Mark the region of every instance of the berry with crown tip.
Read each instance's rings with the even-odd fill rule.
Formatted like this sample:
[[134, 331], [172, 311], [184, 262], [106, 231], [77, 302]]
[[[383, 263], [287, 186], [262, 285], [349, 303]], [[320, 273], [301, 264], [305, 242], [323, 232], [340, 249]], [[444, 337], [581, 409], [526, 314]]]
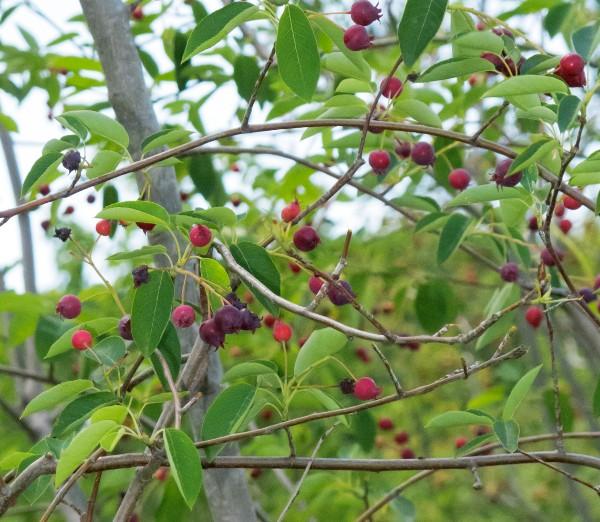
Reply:
[[467, 441], [468, 440], [464, 437], [457, 437], [455, 440], [455, 448], [458, 449], [459, 449], [466, 445]]
[[76, 150], [71, 150], [64, 154], [62, 161], [62, 166], [70, 172], [78, 170], [81, 161], [81, 157], [80, 153]]
[[471, 180], [470, 173], [466, 169], [462, 168], [458, 168], [451, 171], [448, 176], [448, 181], [451, 186], [456, 189], [461, 191], [467, 188]]
[[294, 200], [294, 201], [290, 203], [282, 209], [281, 213], [281, 217], [283, 221], [287, 223], [291, 222], [300, 214], [301, 208], [299, 204], [298, 200]]
[[77, 350], [81, 351], [85, 350], [89, 348], [93, 345], [93, 338], [91, 333], [87, 330], [81, 329], [82, 330], [77, 330], [72, 334], [71, 341], [72, 347]]
[[413, 450], [409, 448], [404, 448], [401, 452], [401, 458], [404, 459], [414, 459], [416, 456]]
[[118, 324], [118, 330], [121, 337], [126, 340], [133, 340], [131, 328], [131, 319], [129, 315], [124, 315], [120, 320]]
[[582, 288], [578, 293], [582, 298], [584, 302], [589, 303], [594, 302], [597, 298], [597, 296], [591, 288]]
[[383, 150], [377, 150], [370, 153], [368, 158], [369, 164], [373, 170], [377, 174], [384, 174], [390, 166], [391, 159], [389, 153]]
[[276, 320], [273, 327], [273, 338], [278, 342], [286, 342], [290, 340], [292, 335], [292, 328], [286, 323], [280, 320]]
[[139, 288], [143, 284], [148, 282], [150, 277], [147, 265], [142, 265], [135, 268], [132, 272], [133, 279], [133, 283], [135, 288]]
[[339, 387], [342, 393], [347, 395], [352, 394], [354, 393], [355, 383], [354, 379], [348, 378], [346, 378], [339, 382]]
[[169, 468], [164, 466], [161, 466], [154, 474], [154, 478], [159, 481], [163, 482], [167, 479], [168, 475]]
[[571, 87], [582, 87], [586, 85], [585, 70], [584, 72], [585, 63], [584, 59], [577, 53], [569, 53], [561, 58], [559, 64], [553, 73], [560, 77]]
[[89, 194], [86, 199], [86, 200], [89, 204], [93, 204], [96, 200], [96, 196], [93, 194]]
[[412, 146], [410, 142], [398, 142], [395, 148], [395, 152], [400, 158], [405, 159], [409, 158], [411, 155]]
[[189, 239], [193, 246], [198, 247], [203, 247], [207, 245], [211, 242], [212, 238], [212, 233], [210, 229], [204, 225], [198, 224], [192, 227], [189, 233]]
[[425, 142], [419, 142], [412, 147], [411, 156], [412, 161], [418, 165], [425, 166], [430, 166], [434, 164], [436, 159], [435, 154], [434, 148], [429, 143]]
[[528, 227], [530, 231], [534, 232], [539, 230], [539, 226], [537, 217], [535, 216], [531, 216], [528, 222]]
[[138, 222], [136, 222], [137, 227], [146, 233], [153, 230], [154, 229], [156, 225], [152, 223]]
[[374, 5], [367, 0], [358, 0], [351, 7], [350, 14], [351, 18], [355, 24], [362, 26], [367, 26], [381, 18], [383, 12], [378, 8], [379, 4]]
[[274, 325], [276, 321], [276, 319], [273, 315], [269, 314], [266, 314], [263, 320], [264, 325], [268, 328], [273, 328]]
[[568, 219], [562, 219], [559, 223], [559, 227], [564, 234], [568, 234], [570, 230], [572, 227], [572, 222]]
[[535, 306], [531, 306], [526, 310], [525, 317], [526, 321], [534, 328], [538, 328], [542, 322], [543, 316], [543, 311], [539, 307]]
[[294, 233], [293, 237], [293, 241], [296, 247], [300, 250], [305, 252], [312, 251], [320, 242], [320, 238], [316, 230], [312, 227], [308, 225], [305, 225]]
[[62, 318], [71, 319], [75, 318], [80, 315], [82, 304], [81, 306], [81, 302], [77, 296], [71, 294], [67, 294], [62, 297], [59, 301], [56, 306], [56, 311]]
[[362, 377], [355, 382], [354, 389], [354, 396], [360, 400], [370, 400], [374, 399], [382, 392], [382, 388], [378, 387], [375, 381], [370, 377]]
[[48, 184], [44, 184], [39, 186], [39, 193], [43, 196], [47, 196], [50, 192], [50, 188]]
[[190, 327], [194, 323], [196, 314], [193, 308], [188, 305], [183, 304], [178, 306], [172, 311], [171, 318], [174, 325], [179, 328], [186, 328]]
[[47, 232], [51, 224], [50, 220], [43, 220], [41, 223], [41, 228], [42, 226], [43, 230]]
[[327, 290], [327, 295], [330, 300], [334, 305], [338, 306], [342, 306], [350, 303], [351, 301], [350, 296], [355, 298], [351, 285], [347, 281], [343, 280], [344, 281], [337, 281], [336, 285], [330, 283]]
[[261, 325], [261, 320], [259, 316], [249, 310], [245, 309], [240, 312], [241, 318], [241, 330], [255, 332]]
[[563, 203], [561, 202], [560, 202], [556, 204], [554, 212], [554, 215], [558, 217], [563, 217], [565, 213], [565, 207]]
[[345, 30], [343, 38], [344, 43], [349, 50], [356, 51], [367, 49], [371, 46], [371, 40], [372, 40], [364, 26], [358, 25], [354, 25]]
[[104, 219], [97, 222], [95, 228], [97, 233], [102, 236], [108, 236], [110, 235], [112, 226], [110, 221]]
[[507, 187], [514, 187], [521, 181], [523, 172], [521, 171], [507, 175], [508, 172], [512, 164], [512, 159], [506, 159], [499, 162], [496, 167], [494, 173], [491, 178], [498, 186]]
[[369, 363], [371, 359], [369, 352], [366, 348], [362, 347], [358, 347], [355, 351], [356, 356], [363, 362], [365, 363]]
[[503, 281], [508, 282], [514, 282], [518, 280], [519, 274], [519, 269], [517, 264], [513, 262], [508, 262], [501, 267], [500, 271], [500, 275]]
[[64, 214], [66, 215], [70, 215], [74, 213], [74, 209], [75, 210], [73, 206], [67, 206], [65, 210], [64, 209]]
[[298, 264], [293, 262], [289, 262], [288, 265], [291, 271], [296, 274], [300, 273], [302, 269], [301, 268]]
[[55, 229], [55, 232], [53, 237], [60, 239], [62, 242], [66, 242], [70, 237], [71, 233], [71, 229], [67, 227], [62, 227], [64, 228], [59, 228]]
[[316, 276], [312, 276], [309, 280], [309, 287], [312, 293], [315, 295], [319, 292], [324, 283], [324, 281], [320, 278]]
[[403, 84], [401, 80], [396, 77], [392, 76], [382, 80], [380, 87], [382, 94], [385, 98], [392, 99], [398, 97], [402, 93], [403, 89]]
[[381, 430], [385, 431], [389, 431], [393, 429], [394, 427], [393, 421], [389, 418], [382, 418], [378, 421], [378, 425]]
[[199, 330], [201, 339], [208, 344], [216, 347], [223, 346], [225, 339], [225, 335], [223, 331], [219, 328], [213, 319], [208, 319], [202, 323]]
[[572, 210], [576, 210], [580, 208], [582, 204], [581, 203], [581, 202], [574, 198], [570, 196], [566, 195], [563, 199], [563, 204], [566, 209]]
[[242, 318], [240, 310], [234, 306], [230, 305], [225, 305], [216, 312], [213, 319], [217, 327], [225, 334], [237, 333], [241, 328], [242, 324]]
[[394, 440], [396, 444], [401, 445], [406, 444], [409, 440], [409, 434], [405, 431], [401, 431], [394, 436]]

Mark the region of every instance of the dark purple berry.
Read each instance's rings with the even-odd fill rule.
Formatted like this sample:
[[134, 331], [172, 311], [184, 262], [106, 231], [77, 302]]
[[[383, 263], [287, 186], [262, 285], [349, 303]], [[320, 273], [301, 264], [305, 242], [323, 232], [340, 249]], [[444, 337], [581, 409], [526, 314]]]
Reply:
[[43, 220], [41, 223], [41, 227], [42, 227], [44, 231], [48, 231], [49, 228], [51, 224], [50, 220]]
[[295, 232], [293, 237], [293, 241], [296, 247], [300, 250], [306, 252], [313, 250], [320, 242], [320, 238], [318, 234], [315, 229], [308, 225], [304, 226]]
[[595, 301], [597, 299], [597, 295], [594, 293], [592, 289], [588, 288], [581, 288], [583, 289], [579, 290], [579, 294], [587, 304]]
[[71, 294], [67, 294], [60, 299], [56, 306], [56, 311], [60, 316], [64, 318], [71, 319], [75, 318], [80, 315], [81, 309], [81, 302], [77, 296]]
[[513, 262], [509, 262], [502, 266], [500, 272], [501, 277], [504, 281], [509, 282], [513, 282], [517, 281], [519, 274], [519, 269], [517, 264]]
[[149, 274], [147, 265], [143, 265], [136, 267], [132, 272], [134, 288], [138, 288], [143, 284], [149, 282]]
[[121, 337], [126, 340], [133, 340], [131, 329], [131, 319], [129, 315], [124, 315], [120, 320], [118, 324], [118, 330]]
[[249, 310], [245, 309], [240, 312], [241, 318], [241, 330], [255, 332], [262, 324], [260, 317], [255, 314]]
[[241, 329], [242, 323], [242, 316], [240, 310], [234, 306], [230, 305], [225, 305], [216, 312], [213, 319], [216, 325], [223, 333], [227, 334], [236, 333]]
[[200, 336], [204, 342], [212, 346], [218, 347], [223, 346], [225, 339], [225, 335], [222, 330], [218, 327], [213, 318], [203, 322], [200, 327]]
[[382, 12], [378, 5], [373, 5], [367, 0], [359, 0], [352, 5], [350, 12], [351, 18], [353, 22], [361, 26], [367, 26], [381, 18]]
[[411, 155], [411, 150], [412, 148], [411, 143], [407, 142], [398, 142], [395, 148], [395, 152], [400, 158], [405, 159], [409, 158]]
[[507, 174], [512, 164], [512, 159], [505, 159], [498, 163], [496, 167], [495, 171], [491, 178], [498, 186], [507, 187], [514, 187], [521, 181], [523, 172], [521, 171], [511, 174], [508, 177]]
[[354, 392], [355, 382], [352, 378], [346, 378], [339, 382], [340, 391], [341, 390], [343, 394], [351, 394]]
[[429, 166], [434, 164], [435, 160], [435, 152], [433, 148], [429, 143], [425, 142], [419, 142], [413, 146], [411, 153], [411, 158], [413, 161], [415, 163], [422, 166]]
[[96, 198], [94, 194], [89, 194], [86, 199], [88, 203], [93, 204], [95, 202]]
[[70, 172], [74, 171], [78, 169], [81, 161], [81, 156], [79, 152], [75, 150], [69, 150], [63, 157], [62, 164], [64, 168]]
[[65, 242], [70, 238], [71, 230], [70, 228], [65, 227], [63, 228], [59, 228], [55, 229], [55, 233], [53, 237], [60, 239], [63, 242]]
[[[330, 300], [334, 305], [339, 306], [345, 305], [351, 302], [351, 300], [347, 294], [350, 294], [350, 296], [355, 297], [350, 284], [346, 281], [338, 281], [336, 286], [330, 283], [327, 290], [327, 295]], [[344, 289], [340, 288], [340, 285]]]
[[233, 306], [239, 310], [244, 310], [247, 306], [246, 304], [240, 301], [238, 297], [234, 292], [229, 292], [225, 297], [226, 301]]

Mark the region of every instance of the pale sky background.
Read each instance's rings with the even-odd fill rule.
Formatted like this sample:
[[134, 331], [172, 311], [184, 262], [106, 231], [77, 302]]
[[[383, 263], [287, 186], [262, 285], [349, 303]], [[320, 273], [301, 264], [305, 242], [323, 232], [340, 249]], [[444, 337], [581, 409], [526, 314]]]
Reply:
[[[43, 144], [50, 139], [58, 137], [63, 133], [59, 124], [47, 118], [46, 94], [34, 90], [20, 106], [11, 97], [0, 90], [0, 110], [18, 122], [19, 132], [13, 133], [22, 179], [26, 175], [34, 161], [40, 156]], [[54, 250], [57, 240], [50, 240], [44, 233], [39, 223], [49, 216], [49, 207], [45, 207], [30, 214], [35, 247], [38, 290], [42, 291], [61, 287], [66, 281], [57, 281], [58, 274], [54, 262]], [[5, 43], [24, 47], [18, 27], [22, 26], [37, 37], [41, 45], [59, 35], [54, 27], [24, 8], [19, 8], [0, 28], [0, 39]], [[230, 82], [212, 97], [201, 113], [208, 132], [223, 130], [239, 124], [234, 115], [238, 95], [234, 83]], [[360, 211], [358, 206], [332, 204], [329, 213], [336, 216], [339, 231], [366, 225], [375, 230], [379, 225], [384, 212], [378, 202], [361, 200]], [[187, 15], [190, 9], [181, 1], [171, 14], [154, 22], [155, 34], [142, 36], [141, 41], [153, 40], [149, 49], [162, 71], [171, 67], [158, 37], [165, 28], [172, 26], [181, 27], [182, 20], [178, 13]], [[31, 4], [41, 10], [57, 24], [71, 31], [65, 20], [81, 11], [77, 0], [31, 0]], [[17, 219], [13, 218], [0, 229], [0, 243], [2, 249], [0, 268], [11, 265], [20, 258], [20, 246]], [[84, 201], [91, 190], [67, 199], [76, 208], [74, 217], [81, 226], [88, 224], [91, 231], [95, 225], [94, 215], [101, 209], [101, 196], [93, 206]], [[3, 157], [0, 150], [0, 176], [4, 188], [0, 193], [0, 208], [4, 209], [15, 206]], [[282, 139], [278, 134], [277, 143], [282, 149], [299, 153], [310, 150], [310, 140], [299, 142], [291, 137]], [[515, 7], [521, 2], [502, 0], [486, 1], [486, 11], [492, 14]], [[23, 290], [21, 269], [17, 267], [10, 271], [6, 278], [7, 287], [19, 292]], [[528, 26], [528, 37], [539, 42], [541, 34], [539, 17], [530, 17], [532, 23]], [[549, 41], [547, 35], [544, 44], [550, 51], [559, 52], [565, 49], [561, 36]], [[231, 174], [226, 179], [228, 190], [249, 194], [247, 188], [241, 185]], [[114, 244], [104, 241], [110, 249], [99, 248], [96, 257], [100, 261], [114, 251]], [[269, 143], [265, 136], [244, 137], [244, 144]], [[116, 183], [122, 199], [131, 183], [120, 178]], [[261, 161], [266, 165], [292, 165], [261, 155]], [[145, 12], [156, 12], [161, 2], [152, 1], [144, 8]], [[210, 0], [205, 3], [209, 9], [217, 9], [221, 4], [217, 0]], [[0, 0], [0, 11], [13, 5], [15, 1]], [[253, 114], [254, 121], [263, 120], [265, 115], [257, 108]], [[167, 92], [153, 91], [154, 98], [173, 91], [174, 86], [170, 85]], [[200, 85], [194, 92], [200, 97], [208, 88]], [[198, 195], [191, 203], [200, 206], [204, 201]], [[141, 232], [135, 240], [141, 246], [145, 241]], [[465, 4], [479, 8], [482, 2], [476, 1]], [[85, 104], [92, 100], [91, 94], [87, 99], [79, 98]], [[66, 52], [73, 54], [73, 47], [68, 44]], [[136, 198], [136, 193], [130, 189], [131, 200]], [[324, 176], [325, 186], [330, 186], [330, 180]], [[71, 24], [75, 30], [81, 28], [81, 24]], [[98, 282], [89, 273], [89, 282]], [[53, 184], [57, 188], [63, 185], [58, 181]], [[186, 180], [187, 187], [191, 189], [191, 181]], [[320, 142], [312, 142], [317, 148]], [[57, 112], [62, 110], [59, 104]], [[187, 91], [184, 96], [189, 99]]]

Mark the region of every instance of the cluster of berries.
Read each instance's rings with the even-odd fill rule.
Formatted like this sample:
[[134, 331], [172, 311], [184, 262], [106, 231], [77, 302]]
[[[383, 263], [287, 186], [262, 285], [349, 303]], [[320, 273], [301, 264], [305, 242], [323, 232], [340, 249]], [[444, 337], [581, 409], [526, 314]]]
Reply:
[[353, 4], [348, 13], [355, 25], [353, 25], [344, 32], [344, 43], [349, 50], [358, 51], [366, 49], [371, 46], [372, 38], [365, 28], [382, 17], [382, 12], [378, 5], [374, 5], [367, 0], [359, 0]]

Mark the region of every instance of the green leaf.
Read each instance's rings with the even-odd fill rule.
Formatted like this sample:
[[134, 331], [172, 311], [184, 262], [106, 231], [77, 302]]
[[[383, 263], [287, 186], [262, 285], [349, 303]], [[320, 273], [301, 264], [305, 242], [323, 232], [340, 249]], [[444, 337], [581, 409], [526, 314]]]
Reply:
[[[249, 384], [241, 383], [230, 386], [222, 391], [216, 398], [207, 411], [202, 424], [202, 440], [206, 440], [216, 438], [236, 432], [241, 428], [254, 399], [257, 389]], [[222, 451], [223, 445], [217, 446], [210, 446], [206, 448], [207, 457], [212, 460]]]
[[116, 121], [101, 113], [90, 110], [77, 110], [64, 113], [56, 119], [62, 122], [75, 120], [82, 124], [92, 135], [99, 136], [119, 145], [126, 149], [129, 144], [129, 137], [124, 127]]
[[552, 110], [546, 107], [539, 106], [541, 107], [534, 107], [526, 111], [521, 109], [517, 109], [517, 118], [534, 120], [536, 121], [541, 120], [552, 124], [557, 121], [557, 114]]
[[112, 220], [123, 220], [131, 222], [140, 222], [149, 223], [169, 227], [169, 214], [164, 208], [156, 203], [149, 201], [135, 200], [137, 201], [130, 201], [118, 202], [110, 205], [97, 214], [95, 217]]
[[599, 377], [597, 382], [595, 388], [593, 396], [593, 412], [596, 417], [600, 417], [600, 377]]
[[5, 471], [16, 468], [20, 465], [23, 461], [32, 457], [37, 457], [37, 455], [33, 453], [17, 451], [6, 456], [0, 462], [0, 470]]
[[91, 422], [94, 423], [100, 422], [108, 420], [112, 421], [118, 424], [123, 424], [129, 413], [129, 411], [127, 407], [118, 403], [117, 405], [113, 405], [107, 406], [100, 408], [93, 412], [90, 418]]
[[[255, 58], [249, 56], [241, 55], [235, 59], [234, 63], [233, 78], [237, 87], [238, 92], [241, 97], [247, 101], [249, 101], [252, 95], [257, 80], [260, 75], [260, 68], [257, 63]], [[261, 84], [261, 90], [265, 86]]]
[[108, 261], [118, 261], [129, 260], [138, 258], [143, 257], [153, 256], [157, 254], [166, 254], [168, 249], [163, 245], [149, 245], [141, 248], [129, 251], [121, 252], [112, 255], [107, 258]]
[[507, 452], [514, 453], [518, 448], [518, 442], [520, 430], [519, 425], [513, 420], [498, 420], [493, 423], [493, 430], [499, 441]]
[[449, 207], [468, 205], [506, 199], [529, 199], [530, 195], [525, 189], [518, 187], [504, 187], [500, 189], [494, 184], [487, 184], [469, 188], [459, 194], [446, 205]]
[[569, 95], [562, 98], [559, 103], [558, 110], [558, 126], [561, 133], [567, 131], [574, 122], [580, 107], [581, 101], [577, 96]]
[[[231, 246], [231, 253], [237, 262], [266, 286], [277, 295], [280, 295], [280, 275], [275, 265], [267, 251], [262, 247], [253, 243], [247, 242], [242, 242]], [[275, 316], [278, 312], [278, 307], [259, 292], [251, 288], [252, 292], [263, 305]]]
[[539, 365], [528, 372], [515, 384], [505, 404], [502, 415], [503, 419], [508, 420], [512, 419], [517, 409], [531, 388], [535, 379], [541, 370], [542, 365]]
[[451, 215], [441, 231], [438, 247], [437, 256], [437, 261], [440, 265], [449, 258], [460, 245], [463, 240], [472, 220], [463, 214], [456, 213]]
[[[332, 397], [326, 393], [322, 390], [314, 388], [309, 388], [300, 390], [296, 393], [295, 398], [299, 396], [305, 395], [309, 395], [313, 399], [317, 401], [329, 411], [333, 411], [341, 408], [340, 404]], [[341, 415], [338, 417], [344, 425], [348, 427], [350, 426], [348, 419], [345, 415]]]
[[544, 157], [557, 147], [557, 143], [551, 139], [545, 138], [533, 143], [529, 146], [514, 159], [507, 174], [508, 175], [521, 171]]
[[44, 174], [58, 165], [62, 159], [62, 154], [58, 152], [52, 152], [45, 154], [36, 161], [31, 168], [24, 181], [21, 190], [21, 196], [26, 195], [34, 185]]
[[96, 154], [91, 162], [91, 166], [85, 170], [85, 174], [89, 179], [93, 179], [116, 169], [116, 168], [123, 158], [122, 154], [114, 151], [106, 150], [101, 150]]
[[55, 476], [55, 486], [57, 487], [65, 481], [84, 461], [94, 450], [99, 445], [102, 438], [109, 433], [118, 427], [117, 423], [107, 420], [91, 424], [75, 436], [69, 445], [62, 452], [58, 461]]
[[469, 441], [463, 446], [456, 451], [456, 456], [459, 457], [464, 455], [470, 452], [479, 446], [489, 441], [494, 438], [494, 433], [486, 433], [486, 434], [478, 436]]
[[484, 97], [504, 97], [531, 94], [554, 93], [552, 92], [569, 93], [568, 87], [563, 81], [553, 77], [532, 75], [520, 75], [502, 81], [493, 86], [484, 95]]
[[62, 334], [50, 347], [44, 359], [47, 359], [56, 356], [73, 349], [71, 342], [71, 337], [76, 330], [85, 329], [89, 331], [95, 338], [117, 328], [119, 319], [115, 318], [100, 318], [84, 322], [74, 326]]
[[109, 403], [116, 401], [115, 396], [110, 392], [100, 391], [91, 393], [78, 397], [67, 405], [55, 420], [52, 432], [52, 437], [62, 437], [80, 425], [98, 408]]
[[530, 74], [536, 74], [543, 73], [554, 68], [558, 65], [561, 58], [544, 54], [535, 54], [526, 60], [521, 67], [520, 72], [521, 75]]
[[454, 58], [442, 61], [435, 64], [424, 72], [417, 78], [416, 82], [429, 82], [442, 80], [464, 76], [479, 72], [494, 71], [495, 69], [493, 65], [490, 61], [477, 57], [469, 58]]
[[223, 266], [217, 261], [213, 259], [203, 258], [201, 261], [201, 274], [203, 278], [215, 284], [220, 289], [227, 291], [230, 289], [231, 285], [229, 275]]
[[313, 367], [317, 365], [327, 357], [336, 353], [346, 346], [348, 340], [345, 334], [331, 328], [324, 328], [312, 332], [300, 351], [296, 359], [294, 366], [294, 375], [297, 376]]
[[132, 335], [138, 349], [146, 356], [150, 356], [157, 347], [169, 322], [174, 294], [174, 287], [170, 275], [166, 272], [158, 272], [154, 271], [149, 273], [149, 281], [136, 289], [133, 299], [131, 318]]
[[436, 34], [441, 25], [447, 6], [447, 0], [407, 0], [403, 15], [398, 28], [398, 35], [400, 47], [406, 66], [410, 67], [414, 65], [419, 57]]
[[[166, 329], [158, 345], [158, 349], [163, 356], [174, 380], [177, 379], [181, 365], [181, 347], [177, 331], [173, 324], [169, 321]], [[162, 384], [164, 389], [170, 389], [160, 361], [155, 351], [151, 356], [151, 362], [158, 377]]]
[[21, 415], [22, 418], [37, 412], [51, 409], [60, 404], [76, 396], [80, 393], [88, 389], [93, 388], [93, 383], [89, 380], [82, 379], [65, 382], [58, 384], [49, 389], [44, 391], [31, 400], [27, 405]]
[[405, 207], [428, 212], [439, 212], [440, 209], [436, 201], [432, 198], [424, 196], [419, 196], [411, 194], [405, 194], [402, 196], [392, 199], [393, 203], [398, 206]]
[[125, 342], [121, 336], [114, 335], [104, 338], [90, 349], [83, 352], [84, 356], [105, 366], [111, 367], [117, 364], [120, 359], [124, 357], [126, 350]]
[[368, 82], [351, 78], [342, 80], [337, 86], [336, 89], [336, 93], [343, 93], [354, 94], [363, 92], [366, 93], [373, 93], [373, 89], [372, 85]]
[[456, 300], [451, 286], [444, 279], [439, 279], [430, 281], [419, 286], [417, 290], [417, 294], [414, 305], [418, 321], [427, 332], [434, 332], [438, 330], [443, 326], [452, 322], [455, 318], [458, 312], [456, 306]]
[[279, 73], [282, 79], [293, 92], [305, 100], [310, 101], [315, 91], [319, 77], [320, 69], [320, 59], [314, 34], [309, 22], [302, 9], [290, 3], [285, 9], [280, 19], [277, 33], [277, 37], [275, 46]]
[[577, 53], [581, 55], [586, 61], [590, 60], [596, 48], [600, 42], [600, 24], [597, 23], [593, 25], [580, 28], [572, 34], [573, 45]]
[[[499, 55], [502, 51], [505, 45], [502, 38], [491, 31], [473, 31], [459, 36], [452, 41], [453, 53], [455, 57], [480, 57], [482, 52], [490, 52]], [[492, 64], [488, 61], [490, 65]]]
[[142, 151], [144, 155], [151, 151], [167, 145], [179, 144], [180, 142], [187, 141], [191, 132], [184, 129], [165, 129], [155, 133], [144, 140], [141, 145]]
[[395, 102], [392, 112], [395, 115], [402, 117], [408, 116], [412, 118], [416, 121], [423, 124], [435, 127], [442, 127], [442, 122], [438, 115], [426, 104], [421, 101], [413, 99], [406, 99], [404, 100], [399, 100]]
[[271, 361], [252, 361], [250, 362], [245, 362], [237, 364], [227, 371], [223, 376], [223, 380], [228, 382], [240, 379], [262, 375], [273, 374], [277, 373], [277, 368]]
[[342, 52], [333, 52], [323, 56], [321, 59], [321, 63], [324, 68], [330, 71], [340, 75], [346, 78], [352, 78], [367, 82], [369, 82], [371, 78], [370, 72], [367, 73], [362, 69], [358, 67]]
[[492, 425], [492, 421], [488, 416], [467, 411], [447, 411], [435, 417], [428, 422], [425, 427], [430, 428], [453, 427], [471, 425]]
[[167, 456], [170, 466], [171, 472], [180, 492], [188, 507], [192, 509], [202, 487], [202, 467], [198, 451], [195, 447], [193, 442], [186, 433], [178, 429], [169, 428], [164, 431], [164, 440]]
[[202, 223], [214, 228], [231, 227], [235, 226], [237, 223], [237, 216], [231, 209], [224, 207], [213, 207], [208, 209], [201, 209], [192, 211], [182, 212], [177, 216], [178, 222], [190, 224]]
[[352, 433], [353, 437], [358, 443], [362, 450], [367, 453], [373, 450], [377, 433], [377, 425], [372, 413], [368, 410], [362, 410], [354, 414], [351, 418]]
[[259, 14], [259, 9], [255, 6], [247, 2], [232, 2], [224, 7], [215, 11], [204, 18], [199, 22], [190, 35], [183, 54], [182, 62], [186, 61], [193, 56], [211, 47], [223, 39], [235, 28]]

